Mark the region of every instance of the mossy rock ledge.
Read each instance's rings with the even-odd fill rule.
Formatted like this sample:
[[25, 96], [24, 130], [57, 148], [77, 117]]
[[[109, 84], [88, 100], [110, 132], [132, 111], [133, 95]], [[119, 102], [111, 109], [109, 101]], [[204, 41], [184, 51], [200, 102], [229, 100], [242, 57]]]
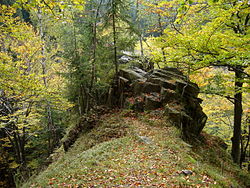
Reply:
[[167, 117], [171, 121], [182, 130], [184, 136], [188, 137], [193, 136], [198, 136], [201, 132], [205, 125], [207, 118], [206, 114], [203, 111], [201, 105], [202, 100], [198, 98], [199, 90], [197, 84], [193, 83], [179, 70], [175, 68], [166, 67], [162, 69], [156, 69], [146, 72], [140, 68], [134, 67], [136, 68], [124, 69], [120, 70], [117, 77], [119, 79], [113, 85], [109, 93], [108, 102], [110, 106], [120, 106], [132, 108], [136, 111], [141, 111], [154, 110], [159, 108], [163, 108]]

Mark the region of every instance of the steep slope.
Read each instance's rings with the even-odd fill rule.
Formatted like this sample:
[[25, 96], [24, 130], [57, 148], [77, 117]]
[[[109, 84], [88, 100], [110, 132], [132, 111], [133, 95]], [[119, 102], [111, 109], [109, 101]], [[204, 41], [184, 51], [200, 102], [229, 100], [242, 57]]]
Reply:
[[64, 153], [62, 147], [54, 154], [56, 159], [48, 168], [37, 176], [31, 178], [31, 180], [21, 187], [246, 187], [250, 185], [250, 178], [238, 168], [233, 165], [228, 154], [219, 146], [219, 142], [213, 137], [206, 135], [202, 137], [201, 141], [196, 141], [195, 147], [188, 144], [181, 139], [180, 131], [163, 118], [162, 111], [157, 110], [150, 113], [133, 113], [125, 110], [120, 112], [114, 111], [107, 115], [102, 116], [100, 121], [91, 131], [87, 131], [81, 135], [68, 152]]

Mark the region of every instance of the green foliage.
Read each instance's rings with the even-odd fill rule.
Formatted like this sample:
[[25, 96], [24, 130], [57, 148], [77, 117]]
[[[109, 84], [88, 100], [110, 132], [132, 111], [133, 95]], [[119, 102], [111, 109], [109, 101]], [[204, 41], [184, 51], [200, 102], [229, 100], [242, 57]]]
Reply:
[[[102, 104], [106, 102], [104, 95], [114, 75], [114, 49], [111, 16], [111, 4], [104, 1], [88, 1], [86, 3], [84, 11], [68, 7], [63, 10], [64, 18], [60, 23], [56, 23], [51, 26], [50, 30], [57, 31], [55, 35], [59, 43], [63, 50], [63, 57], [67, 63], [68, 70], [63, 75], [68, 79], [67, 86], [68, 90], [67, 95], [70, 100], [75, 104], [75, 109], [80, 115], [89, 111], [90, 108], [97, 104]], [[120, 2], [116, 1], [116, 24], [117, 34], [116, 38], [117, 58], [121, 55], [123, 50], [132, 50], [135, 43], [131, 23], [128, 14], [128, 2]]]
[[[1, 44], [0, 55], [0, 95], [1, 103], [0, 126], [0, 143], [4, 150], [8, 152], [12, 159], [8, 159], [10, 164], [8, 167], [14, 170], [19, 169], [19, 173], [17, 178], [21, 181], [28, 177], [31, 171], [38, 168], [46, 158], [48, 154], [47, 147], [47, 138], [49, 134], [46, 127], [46, 121], [43, 117], [46, 113], [44, 110], [48, 102], [49, 102], [54, 112], [54, 120], [58, 131], [58, 135], [62, 134], [62, 130], [63, 125], [61, 116], [66, 116], [61, 112], [72, 106], [63, 96], [63, 78], [58, 74], [58, 70], [63, 68], [62, 64], [55, 64], [50, 57], [55, 57], [57, 48], [45, 54], [41, 53], [43, 45], [44, 45], [39, 35], [35, 32], [33, 27], [23, 22], [20, 18], [15, 16], [16, 10], [10, 6], [1, 5], [0, 26], [0, 40]], [[46, 76], [42, 70], [41, 63], [43, 59], [47, 60], [49, 67]], [[43, 84], [44, 76], [49, 78], [47, 86]]]
[[[23, 0], [16, 0], [14, 6], [1, 5], [0, 26], [0, 98], [2, 103], [0, 118], [0, 145], [12, 156], [18, 156], [8, 158], [8, 168], [20, 170], [16, 177], [20, 179], [26, 176], [41, 165], [50, 152], [48, 148], [54, 130], [56, 143], [64, 134], [69, 116], [67, 109], [74, 107], [80, 115], [89, 112], [90, 108], [96, 105], [105, 103], [107, 90], [115, 72], [115, 59], [120, 57], [124, 51], [134, 51], [135, 44], [139, 37], [143, 46], [149, 54], [153, 55], [153, 59], [158, 66], [172, 65], [178, 67], [189, 73], [193, 73], [192, 77], [200, 86], [203, 92], [210, 93], [229, 98], [235, 94], [234, 87], [234, 81], [244, 82], [243, 86], [239, 92], [247, 93], [249, 89], [249, 4], [247, 0], [237, 2], [220, 0], [206, 1], [153, 1], [149, 0], [137, 1], [129, 1], [116, 0], [106, 1], [96, 0], [92, 1], [76, 0], [63, 1]], [[81, 140], [85, 144], [75, 143], [79, 148], [75, 153], [86, 151], [94, 146], [89, 154], [82, 153], [80, 159], [87, 162], [83, 164], [93, 169], [104, 160], [105, 165], [110, 166], [117, 170], [112, 157], [128, 156], [129, 164], [121, 160], [121, 167], [124, 171], [128, 168], [137, 169], [136, 163], [137, 157], [144, 157], [143, 152], [150, 153], [152, 148], [138, 144], [134, 133], [122, 139], [112, 141], [108, 140], [130, 134], [128, 126], [123, 117], [102, 121], [102, 126], [85, 135]], [[230, 141], [231, 133], [232, 110], [230, 104], [214, 96], [208, 99], [204, 108], [210, 117], [209, 126], [207, 130]], [[165, 152], [164, 147], [168, 152], [163, 155], [177, 160], [180, 155], [173, 152], [182, 150], [188, 153], [192, 149], [179, 140], [183, 144], [176, 144], [179, 131], [173, 130], [168, 130], [172, 137], [168, 140], [161, 141], [160, 137], [167, 136], [155, 131], [146, 132], [153, 127], [163, 130], [162, 121], [149, 115], [141, 117], [141, 122], [133, 124], [134, 128], [144, 124], [153, 126], [144, 131], [140, 129], [140, 133], [153, 134], [159, 146], [153, 148], [151, 155]], [[213, 183], [218, 182], [222, 187], [230, 184], [222, 178], [215, 178], [221, 172], [217, 169], [213, 170], [208, 164], [208, 172], [198, 167], [198, 171], [213, 179]], [[173, 183], [177, 183], [181, 186], [192, 186], [192, 183], [199, 184], [201, 177], [178, 177]], [[181, 167], [188, 166], [193, 169], [199, 160], [186, 154]], [[245, 76], [236, 81], [230, 73], [236, 66], [241, 66]], [[24, 23], [17, 12], [25, 9], [31, 16], [31, 25]], [[247, 94], [243, 94], [244, 106], [243, 111], [247, 118], [249, 102]], [[73, 164], [65, 154], [60, 161], [75, 169], [77, 162]], [[160, 167], [155, 173], [173, 173], [167, 168]], [[122, 150], [117, 152], [116, 144], [121, 148], [123, 143], [132, 153]], [[148, 169], [152, 162], [158, 161], [154, 159], [150, 162], [138, 167]], [[211, 69], [210, 66], [226, 66], [230, 69]], [[63, 171], [64, 175], [68, 175], [72, 172], [77, 177], [76, 172], [68, 167], [69, 172]], [[211, 157], [218, 167], [218, 159], [211, 153]], [[124, 182], [128, 180], [119, 176], [118, 181]], [[78, 181], [83, 185], [89, 180], [84, 179]], [[214, 106], [214, 101], [218, 101], [221, 105]], [[49, 128], [51, 121], [54, 125], [53, 130]], [[99, 142], [110, 141], [105, 143], [98, 147]], [[144, 36], [155, 36], [145, 40]], [[72, 178], [68, 178], [66, 182], [73, 182]], [[170, 164], [163, 156], [162, 161]], [[54, 184], [55, 179], [51, 179], [50, 185]], [[144, 173], [153, 178], [154, 174]], [[105, 171], [104, 167], [97, 170]], [[47, 178], [44, 185], [48, 186]], [[65, 177], [60, 177], [63, 183]], [[124, 120], [117, 123], [119, 118]], [[110, 177], [119, 175], [114, 173]], [[111, 155], [107, 150], [113, 151]], [[68, 103], [68, 99], [74, 104]], [[27, 174], [20, 172], [25, 170]], [[91, 173], [87, 170], [85, 174]], [[54, 178], [53, 172], [50, 176]]]
[[[250, 39], [249, 24], [249, 5], [248, 1], [243, 1], [237, 2], [220, 0], [222, 1], [198, 1], [191, 3], [188, 2], [178, 3], [180, 1], [172, 1], [175, 8], [179, 12], [176, 16], [164, 30], [164, 35], [156, 38], [154, 43], [158, 51], [161, 49], [164, 53], [160, 53], [156, 51], [151, 52], [155, 56], [156, 64], [160, 65], [159, 61], [163, 61], [162, 65], [173, 65], [182, 69], [189, 75], [198, 70], [201, 72], [208, 70], [207, 67], [217, 67], [211, 71], [214, 75], [204, 79], [210, 84], [204, 84], [204, 80], [202, 80], [203, 92], [222, 96], [234, 102], [234, 131], [232, 143], [232, 155], [235, 162], [239, 163], [240, 150], [239, 148], [242, 117], [242, 94], [249, 89], [249, 70], [248, 70], [250, 59], [249, 53], [250, 47], [249, 43]], [[230, 75], [229, 71], [233, 71], [234, 75]], [[215, 72], [216, 68], [221, 71]]]
[[[206, 2], [200, 1], [190, 5], [183, 5], [188, 7], [188, 9], [184, 11], [179, 11], [180, 23], [178, 24], [169, 22], [172, 27], [166, 27], [163, 36], [157, 39], [157, 46], [164, 47], [166, 56], [166, 62], [173, 62], [178, 63], [185, 68], [187, 63], [192, 69], [196, 70], [196, 69], [214, 64], [221, 65], [227, 64], [230, 65], [248, 65], [249, 61], [249, 44], [249, 29], [247, 25], [245, 25], [244, 20], [248, 21], [246, 16], [250, 13], [247, 10], [247, 1], [239, 2], [234, 5], [232, 2], [228, 2], [220, 1], [216, 3], [210, 3], [208, 6]], [[234, 28], [239, 24], [240, 30], [235, 32]], [[175, 4], [177, 9], [178, 4]]]
[[[31, 27], [23, 23], [17, 18], [13, 18], [12, 16], [15, 11], [9, 7], [1, 6], [2, 10], [1, 18], [1, 22], [4, 23], [0, 28], [1, 32], [0, 40], [3, 45], [0, 52], [1, 54], [0, 60], [1, 74], [0, 80], [1, 84], [0, 87], [2, 92], [1, 97], [5, 97], [13, 101], [13, 107], [18, 109], [1, 116], [2, 122], [6, 122], [15, 122], [19, 129], [29, 125], [32, 129], [32, 125], [36, 124], [36, 120], [38, 115], [35, 109], [31, 111], [34, 113], [30, 113], [32, 103], [39, 101], [44, 88], [40, 82], [42, 74], [37, 74], [37, 70], [38, 62], [40, 58], [38, 52], [41, 47], [39, 38], [35, 35]], [[6, 126], [2, 123], [1, 126]]]
[[30, 0], [32, 1], [26, 0], [16, 0], [14, 6], [14, 7], [19, 8], [19, 7], [24, 8], [29, 10], [42, 9], [43, 12], [47, 13], [52, 14], [57, 17], [58, 20], [60, 18], [60, 14], [57, 14], [59, 10], [63, 10], [68, 7], [71, 6], [80, 10], [83, 10], [84, 8], [85, 0], [79, 0], [61, 1], [51, 0], [47, 2], [48, 1], [38, 0]]

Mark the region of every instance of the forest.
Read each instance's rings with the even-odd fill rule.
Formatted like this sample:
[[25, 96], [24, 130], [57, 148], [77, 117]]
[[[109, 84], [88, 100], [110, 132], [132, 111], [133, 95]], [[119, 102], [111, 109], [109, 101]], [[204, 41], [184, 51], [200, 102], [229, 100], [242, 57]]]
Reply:
[[[149, 90], [158, 92], [156, 78], [165, 83], [166, 76], [160, 70], [174, 71], [176, 82], [184, 85], [177, 96], [186, 96], [185, 89], [190, 93], [187, 100], [195, 102], [179, 102], [185, 109], [190, 109], [196, 113], [192, 118], [197, 120], [192, 126], [200, 126], [199, 131], [181, 124], [180, 128], [188, 143], [196, 142], [191, 140], [202, 135], [208, 135], [219, 140], [225, 147], [226, 153], [239, 172], [250, 175], [250, 28], [250, 2], [246, 0], [86, 0], [0, 0], [0, 6], [0, 187], [20, 187], [54, 162], [53, 156], [64, 147], [65, 153], [74, 144], [79, 136], [78, 131], [88, 132], [91, 127], [80, 125], [82, 121], [95, 122], [102, 118], [99, 111], [107, 111], [112, 114], [120, 113], [128, 113], [147, 121], [153, 119], [144, 114], [151, 110], [151, 106], [146, 109], [145, 104], [141, 107], [142, 97], [128, 94], [131, 90], [127, 87], [135, 87], [139, 93], [140, 82], [150, 85]], [[167, 107], [160, 104], [157, 97], [162, 98], [162, 86], [158, 97], [155, 93], [153, 104], [157, 110], [166, 112]], [[103, 132], [109, 130], [108, 135], [119, 128], [104, 127]], [[145, 184], [123, 184], [128, 187], [141, 187]], [[96, 187], [89, 184], [80, 184], [74, 187]], [[168, 82], [168, 87], [165, 92], [174, 87], [172, 82]], [[106, 182], [106, 187], [114, 187], [115, 183], [110, 185]], [[181, 115], [181, 120], [174, 118], [175, 122], [184, 121]], [[72, 141], [67, 141], [68, 137], [75, 137]], [[173, 96], [169, 93], [163, 100]], [[152, 80], [148, 84], [143, 79]], [[51, 181], [47, 186], [52, 187]], [[140, 78], [138, 82], [134, 77]], [[186, 186], [196, 187], [192, 184]], [[150, 97], [146, 93], [145, 98]], [[165, 187], [160, 185], [155, 187]]]

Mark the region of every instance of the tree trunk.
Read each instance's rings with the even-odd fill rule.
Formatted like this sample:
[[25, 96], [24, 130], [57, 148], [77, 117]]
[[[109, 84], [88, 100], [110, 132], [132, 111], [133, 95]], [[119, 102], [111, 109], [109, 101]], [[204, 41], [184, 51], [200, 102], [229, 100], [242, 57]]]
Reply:
[[[116, 34], [117, 36], [116, 27], [116, 9], [115, 0], [112, 0], [112, 23], [113, 35], [114, 51], [114, 58], [115, 70], [116, 76], [118, 76], [118, 72], [119, 66], [118, 68], [117, 52], [117, 44], [116, 46], [117, 41], [117, 37]], [[117, 79], [116, 80], [117, 82]]]
[[79, 116], [82, 116], [82, 111], [81, 107], [82, 109], [81, 100], [81, 91], [80, 90], [82, 89], [79, 88], [79, 94], [77, 102], [78, 100], [78, 108]]
[[0, 176], [0, 183], [3, 188], [9, 188], [7, 187], [14, 188], [16, 187], [12, 172], [12, 171], [9, 167], [8, 154], [9, 153], [5, 151], [1, 144], [0, 145]]
[[[160, 35], [163, 35], [164, 29], [162, 25], [161, 16], [162, 15], [158, 14], [158, 22], [160, 30]], [[161, 47], [161, 49], [163, 57], [163, 61], [166, 62], [166, 57], [164, 56], [166, 56], [165, 52], [165, 48], [163, 47]], [[159, 66], [158, 64], [158, 68], [161, 68]]]
[[144, 53], [143, 42], [143, 37], [141, 33], [140, 36], [140, 46], [141, 52], [141, 56], [144, 57]]
[[141, 28], [140, 25], [140, 23], [138, 19], [139, 5], [139, 0], [137, 0], [136, 3], [136, 17], [135, 22], [137, 22], [137, 24], [139, 32], [139, 36], [140, 48], [142, 58], [144, 55], [143, 40], [143, 36], [142, 32], [140, 28]]
[[84, 114], [85, 113], [86, 105], [86, 101], [84, 93], [84, 89], [82, 84], [80, 84], [79, 91], [79, 103], [80, 107], [79, 105], [80, 112], [80, 116]]
[[91, 72], [91, 83], [90, 87], [89, 92], [92, 93], [92, 90], [94, 86], [94, 84], [96, 81], [96, 57], [97, 41], [97, 22], [99, 14], [99, 13], [102, 3], [103, 0], [101, 0], [96, 10], [96, 12], [94, 18], [93, 30], [92, 33], [93, 31], [92, 46], [92, 58], [91, 62], [92, 60], [91, 69], [92, 69]]
[[[48, 138], [48, 155], [50, 155], [58, 141], [58, 140], [54, 123], [52, 116], [52, 112], [51, 107], [49, 101], [46, 101], [47, 105], [46, 106], [47, 120]], [[47, 74], [46, 59], [44, 56], [45, 56], [45, 47], [43, 44], [42, 49], [42, 56], [43, 56], [41, 61], [42, 71], [44, 76], [43, 77], [43, 82], [45, 87], [47, 88], [48, 86], [47, 78], [45, 75]], [[39, 8], [38, 15], [40, 26], [39, 25], [40, 32], [40, 36], [43, 42], [45, 42], [44, 39], [43, 25], [42, 14], [41, 10]]]
[[96, 42], [97, 44], [96, 39], [97, 41], [96, 36], [96, 28], [97, 30], [96, 26], [97, 28], [96, 23], [97, 25], [96, 20], [93, 26], [93, 32], [92, 47], [93, 51], [92, 52], [91, 67], [91, 80], [90, 89], [89, 87], [91, 93], [94, 86], [96, 75], [96, 64], [95, 66], [96, 58], [96, 44], [97, 46]]
[[17, 127], [15, 126], [14, 132], [13, 135], [13, 144], [14, 150], [16, 154], [17, 160], [16, 158], [17, 163], [21, 165], [23, 167], [25, 167], [26, 163], [25, 148], [25, 141], [26, 143], [25, 136], [25, 129], [23, 129], [24, 133], [23, 131], [23, 136], [22, 136], [17, 132], [19, 131]]
[[14, 130], [13, 137], [14, 144], [14, 148], [16, 153], [17, 163], [20, 164], [22, 163], [20, 153], [20, 149], [17, 136], [16, 130]]
[[[248, 116], [248, 118], [247, 118], [247, 125], [248, 125], [248, 140], [250, 139], [250, 116]], [[250, 163], [248, 163], [248, 172], [250, 172]], [[248, 157], [250, 155], [250, 148], [248, 144], [248, 149], [249, 149]], [[249, 115], [249, 114], [248, 114]], [[247, 149], [246, 150], [247, 150]]]
[[[250, 127], [249, 122], [249, 118], [247, 117], [245, 122], [246, 128], [245, 126], [245, 130], [243, 130], [241, 137], [241, 153], [240, 162], [240, 166], [242, 169], [243, 162], [246, 160], [248, 148], [249, 148], [250, 137], [250, 133], [249, 130], [250, 132], [249, 125]], [[247, 128], [248, 126], [248, 130], [247, 132]]]
[[234, 105], [234, 126], [232, 142], [232, 152], [231, 154], [234, 162], [238, 164], [240, 164], [240, 155], [241, 151], [240, 148], [241, 134], [241, 130], [242, 112], [242, 89], [241, 91], [243, 84], [242, 79], [242, 67], [238, 66], [234, 69], [235, 73], [235, 86]]

